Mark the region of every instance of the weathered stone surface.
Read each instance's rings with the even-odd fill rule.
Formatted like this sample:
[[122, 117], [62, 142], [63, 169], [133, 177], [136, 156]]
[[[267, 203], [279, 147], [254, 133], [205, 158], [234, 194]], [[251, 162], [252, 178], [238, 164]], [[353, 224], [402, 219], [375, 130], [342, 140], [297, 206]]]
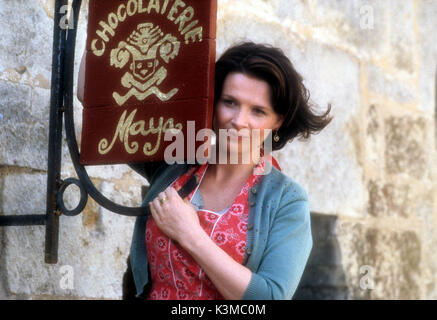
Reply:
[[[434, 1], [422, 0], [305, 1], [301, 0], [218, 0], [217, 55], [230, 45], [241, 40], [269, 43], [281, 47], [304, 77], [313, 101], [323, 110], [331, 103], [334, 120], [323, 132], [306, 143], [296, 140], [276, 155], [284, 172], [303, 186], [309, 193], [312, 216], [314, 247], [295, 299], [437, 299], [437, 207], [435, 129], [435, 85], [437, 49], [435, 38], [437, 6]], [[45, 211], [48, 116], [54, 0], [0, 0], [0, 115], [0, 187], [0, 214], [19, 214], [40, 213]], [[120, 216], [103, 209], [90, 198], [85, 209], [78, 217], [60, 217], [59, 260], [57, 265], [44, 265], [44, 227], [0, 227], [0, 299], [51, 299], [120, 298], [122, 277], [135, 219]], [[93, 182], [108, 198], [123, 205], [136, 206], [141, 203], [141, 186], [148, 183], [125, 165], [86, 167]], [[83, 0], [78, 29], [74, 79], [77, 84], [77, 74], [86, 39], [87, 3]], [[62, 178], [75, 176], [63, 135]], [[75, 96], [74, 109], [76, 136], [81, 146], [82, 106]], [[73, 288], [62, 287], [62, 266], [71, 266], [74, 278]], [[74, 207], [79, 195], [68, 189], [64, 197], [67, 207]], [[373, 18], [373, 28], [368, 28]]]
[[275, 11], [276, 16], [281, 19], [289, 19], [293, 20], [298, 21], [303, 24], [311, 24], [311, 11], [308, 2], [301, 0], [272, 0], [267, 3], [271, 4]]
[[388, 27], [386, 19], [387, 4], [383, 1], [374, 0], [366, 1], [351, 1], [343, 0], [325, 1], [317, 0], [316, 4], [313, 8], [314, 13], [312, 14], [313, 24], [324, 30], [323, 35], [328, 38], [319, 40], [335, 42], [356, 48], [356, 53], [365, 57], [370, 58], [384, 52], [386, 46], [384, 42]]
[[375, 167], [381, 171], [383, 164], [382, 158], [381, 149], [383, 149], [383, 133], [381, 111], [381, 106], [373, 104], [369, 106], [367, 116], [366, 139], [366, 153], [368, 161]]
[[48, 17], [50, 17], [52, 20], [54, 17], [54, 11], [55, 1], [53, 0], [39, 0], [41, 3]]
[[295, 46], [303, 41], [297, 34], [293, 32], [290, 25], [281, 21], [275, 14], [275, 10], [269, 2], [258, 0], [250, 0], [250, 2], [236, 1], [228, 1], [228, 5], [224, 4], [218, 6], [217, 39], [217, 58], [230, 45], [244, 41], [255, 41], [261, 43], [268, 43], [282, 48], [286, 50], [291, 46]]
[[74, 288], [70, 293], [75, 296], [94, 298], [106, 298], [117, 299], [121, 297], [121, 282], [124, 271], [126, 267], [125, 262], [128, 254], [133, 227], [134, 219], [127, 217], [117, 215], [104, 209], [100, 209], [99, 216], [96, 222], [96, 227], [91, 229], [83, 226], [83, 220], [79, 218], [74, 221], [66, 220], [69, 218], [63, 218], [62, 230], [65, 230], [60, 240], [61, 247], [60, 250], [60, 256], [64, 259], [58, 265], [68, 265], [72, 266], [77, 279]]
[[47, 154], [48, 138], [50, 91], [45, 89], [32, 89], [27, 86], [0, 81], [0, 112], [3, 116], [1, 123], [2, 129], [0, 132], [0, 164], [12, 165], [47, 170]]
[[321, 113], [329, 103], [333, 106], [331, 113], [333, 120], [320, 134], [311, 138], [309, 143], [296, 140], [277, 153], [279, 160], [284, 172], [303, 185], [310, 195], [311, 210], [315, 212], [336, 213], [358, 216], [362, 214], [365, 203], [365, 191], [362, 180], [362, 170], [360, 162], [362, 158], [362, 142], [359, 127], [357, 120], [360, 110], [359, 70], [355, 61], [348, 55], [327, 47], [309, 43], [303, 52], [295, 49], [289, 53], [296, 67], [305, 79], [305, 83], [311, 94], [312, 101], [318, 105], [317, 112]]
[[385, 142], [386, 146], [385, 153], [385, 164], [387, 172], [391, 174], [400, 174], [405, 173], [410, 175], [415, 178], [420, 179], [425, 178], [429, 175], [427, 154], [424, 148], [423, 143], [426, 139], [427, 122], [421, 117], [414, 118], [405, 116], [403, 117], [396, 117], [392, 116], [385, 120]]
[[[64, 216], [60, 217], [59, 260], [58, 265], [48, 265], [44, 263], [44, 236], [45, 230], [44, 226], [26, 227], [9, 227], [1, 231], [4, 238], [2, 245], [2, 278], [7, 296], [24, 297], [42, 295], [116, 299], [121, 297], [121, 281], [125, 268], [125, 262], [129, 249], [133, 228], [134, 218], [120, 216], [99, 207], [93, 200], [89, 199], [87, 206], [81, 216], [71, 217]], [[35, 172], [25, 169], [3, 168], [0, 172], [0, 213], [9, 215], [22, 214], [45, 214], [46, 196], [46, 174]], [[97, 188], [102, 188], [105, 195], [121, 204], [129, 206], [139, 205], [141, 189], [127, 182], [123, 184], [106, 183], [102, 185], [96, 184]], [[75, 207], [79, 199], [79, 193], [69, 187], [64, 194], [64, 201], [68, 209]], [[74, 273], [74, 286], [70, 289], [64, 287], [61, 281], [65, 273], [61, 266], [71, 266]]]
[[120, 179], [124, 176], [123, 175], [127, 174], [132, 171], [131, 170], [128, 166], [129, 165], [112, 165], [90, 166], [86, 166], [87, 171], [90, 176], [92, 177], [104, 179]]
[[141, 205], [141, 186], [134, 184], [127, 180], [127, 181], [120, 182], [116, 183], [107, 181], [103, 181], [101, 191], [102, 193], [112, 200], [122, 205]]
[[376, 217], [391, 216], [406, 218], [410, 215], [415, 216], [416, 214], [413, 209], [415, 201], [417, 200], [414, 195], [410, 185], [402, 185], [389, 183], [383, 184], [373, 181], [369, 181], [368, 185], [369, 195], [369, 205], [368, 210], [369, 214]]
[[395, 0], [387, 1], [387, 13], [389, 18], [390, 50], [387, 54], [390, 58], [393, 67], [397, 69], [412, 73], [414, 69], [414, 58], [416, 42], [415, 25], [415, 1], [411, 0], [408, 0], [400, 2]]
[[419, 92], [420, 100], [419, 108], [423, 111], [432, 114], [437, 113], [436, 106], [436, 86], [437, 68], [436, 64], [437, 56], [437, 48], [435, 38], [435, 30], [437, 30], [437, 19], [435, 19], [437, 12], [437, 6], [432, 2], [423, 0], [418, 2], [418, 16], [417, 18], [420, 23], [418, 23], [418, 29], [421, 41], [414, 47], [418, 49], [420, 57], [419, 62], [419, 82], [420, 88]]
[[[97, 216], [91, 222], [80, 216], [72, 217], [61, 216], [60, 221], [59, 252], [59, 260], [57, 265], [48, 265], [44, 263], [44, 227], [18, 227], [8, 228], [5, 232], [5, 264], [4, 268], [6, 276], [8, 292], [14, 295], [36, 296], [41, 295], [116, 299], [121, 297], [121, 282], [125, 267], [125, 262], [129, 249], [134, 220], [133, 218], [116, 215], [101, 208]], [[67, 266], [73, 271], [73, 287], [65, 287], [63, 266]], [[71, 195], [67, 202], [75, 203]]]
[[437, 207], [437, 189], [434, 182], [434, 184], [424, 184], [424, 188], [421, 191], [414, 204], [414, 210], [420, 219], [422, 227], [422, 252], [424, 252], [423, 258], [424, 262], [422, 271], [424, 275], [423, 284], [426, 292], [424, 296], [426, 299], [437, 300], [437, 252], [435, 249], [437, 246], [437, 215], [435, 211]]
[[44, 214], [46, 209], [46, 184], [47, 178], [46, 174], [37, 172], [31, 172], [30, 170], [24, 169], [13, 170], [13, 169], [4, 168], [0, 170], [0, 213], [5, 215], [26, 214]]
[[403, 104], [414, 102], [417, 97], [411, 87], [407, 84], [386, 74], [379, 68], [373, 65], [369, 65], [366, 70], [368, 79], [367, 85], [370, 90], [387, 98]]
[[2, 44], [0, 48], [0, 74], [3, 79], [8, 76], [2, 74], [6, 69], [13, 68], [24, 70], [19, 77], [18, 81], [30, 84], [38, 84], [41, 77], [46, 83], [51, 77], [52, 42], [53, 32], [53, 20], [49, 18], [41, 5], [40, 1], [32, 1], [18, 0], [16, 1], [2, 1], [0, 8], [0, 39], [2, 39]]
[[340, 244], [348, 289], [348, 299], [419, 299], [421, 295], [420, 284], [422, 280], [421, 268], [422, 262], [421, 245], [420, 238], [415, 231], [393, 231], [386, 229], [377, 229], [365, 226], [359, 223], [342, 222], [338, 230], [338, 240]]

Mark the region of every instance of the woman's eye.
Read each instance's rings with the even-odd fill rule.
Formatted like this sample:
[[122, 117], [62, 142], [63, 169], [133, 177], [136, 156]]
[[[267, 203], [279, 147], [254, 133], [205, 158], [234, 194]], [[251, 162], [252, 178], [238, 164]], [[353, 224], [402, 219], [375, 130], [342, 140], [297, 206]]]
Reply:
[[256, 113], [260, 115], [265, 115], [266, 113], [261, 109], [256, 108], [255, 110], [254, 108], [255, 113]]
[[231, 106], [235, 104], [233, 100], [226, 99], [222, 101], [225, 103], [223, 104], [230, 105]]

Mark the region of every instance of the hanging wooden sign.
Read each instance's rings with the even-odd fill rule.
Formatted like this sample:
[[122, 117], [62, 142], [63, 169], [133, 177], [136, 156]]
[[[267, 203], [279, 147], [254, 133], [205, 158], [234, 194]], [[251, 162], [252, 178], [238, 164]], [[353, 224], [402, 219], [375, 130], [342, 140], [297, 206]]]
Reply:
[[[83, 86], [83, 117], [80, 162], [84, 165], [126, 163], [164, 160], [164, 151], [173, 141], [164, 141], [165, 132], [171, 129], [179, 129], [188, 140], [187, 121], [194, 121], [196, 132], [204, 128], [211, 128], [213, 108], [217, 0], [89, 0], [88, 30], [84, 65]], [[196, 148], [204, 142], [195, 141]], [[192, 144], [186, 140], [185, 146]]]

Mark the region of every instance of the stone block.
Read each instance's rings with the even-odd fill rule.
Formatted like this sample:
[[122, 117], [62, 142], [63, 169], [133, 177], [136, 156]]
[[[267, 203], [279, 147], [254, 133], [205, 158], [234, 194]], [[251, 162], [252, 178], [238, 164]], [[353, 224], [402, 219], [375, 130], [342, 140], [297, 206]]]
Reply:
[[0, 213], [4, 215], [27, 214], [45, 214], [46, 210], [46, 192], [47, 178], [46, 174], [37, 172], [35, 173], [25, 169], [16, 169], [4, 168], [0, 170]]
[[429, 174], [429, 162], [426, 151], [424, 148], [426, 144], [428, 135], [427, 130], [428, 126], [426, 120], [421, 117], [412, 117], [406, 116], [402, 117], [392, 116], [385, 120], [385, 143], [386, 147], [385, 152], [385, 168], [389, 174], [407, 174], [417, 179], [427, 178]]
[[373, 65], [368, 65], [366, 69], [367, 75], [367, 86], [371, 91], [391, 100], [402, 104], [406, 104], [415, 102], [417, 98], [417, 94], [410, 85], [405, 83], [400, 80], [393, 77], [387, 74], [380, 68]]
[[[105, 210], [89, 198], [87, 206], [81, 215], [73, 217], [60, 216], [58, 264], [50, 265], [44, 263], [45, 226], [10, 227], [1, 230], [0, 236], [3, 236], [1, 267], [3, 271], [1, 280], [4, 285], [5, 296], [27, 298], [32, 297], [38, 299], [45, 296], [54, 296], [70, 298], [100, 298], [117, 299], [121, 297], [121, 283], [133, 230], [134, 218], [121, 216]], [[18, 214], [44, 214], [46, 203], [46, 174], [24, 169], [3, 167], [0, 172], [0, 213], [9, 215]], [[96, 186], [102, 189], [106, 196], [123, 205], [134, 206], [141, 204], [140, 194], [141, 190], [127, 181], [123, 184], [107, 182], [100, 185], [97, 180]], [[64, 204], [69, 208], [75, 207], [79, 198], [78, 192], [69, 188], [64, 193]], [[65, 285], [66, 270], [71, 270], [73, 278], [71, 287]]]
[[432, 57], [424, 57], [420, 60], [419, 73], [419, 91], [418, 89], [419, 102], [418, 106], [420, 111], [425, 112], [434, 116], [437, 112], [435, 108], [437, 97], [436, 99], [437, 67], [435, 62], [437, 59], [437, 53]]
[[[61, 216], [60, 223], [58, 261], [57, 265], [49, 265], [44, 263], [44, 227], [9, 227], [5, 232], [3, 268], [9, 295], [31, 296], [37, 299], [42, 296], [61, 296], [67, 298], [82, 298], [117, 299], [121, 298], [121, 280], [126, 267], [125, 261], [128, 255], [133, 228], [134, 218], [121, 216], [101, 209], [94, 228], [89, 228], [81, 216], [71, 217]], [[67, 271], [71, 282], [66, 281]]]
[[2, 129], [0, 132], [0, 164], [32, 168], [43, 170], [47, 170], [49, 120], [48, 122], [49, 114], [50, 94], [49, 90], [36, 88], [31, 90], [28, 86], [0, 81], [0, 112], [3, 116], [1, 123]]
[[281, 23], [284, 21], [278, 17], [275, 12], [275, 8], [272, 3], [260, 0], [250, 0], [248, 1], [228, 1], [220, 2], [218, 6], [217, 39], [217, 58], [226, 49], [233, 44], [244, 41], [252, 41], [260, 43], [268, 43], [286, 49], [290, 46], [294, 46], [302, 41], [290, 28], [289, 23]]
[[98, 165], [94, 166], [87, 166], [85, 167], [90, 177], [103, 179], [107, 180], [114, 179], [122, 179], [124, 175], [128, 174], [131, 170], [127, 165]]
[[417, 42], [415, 31], [416, 18], [415, 15], [415, 0], [409, 0], [401, 1], [394, 0], [386, 1], [387, 8], [386, 13], [388, 14], [390, 42], [390, 48], [387, 54], [389, 56], [393, 68], [407, 72], [411, 74], [415, 71], [415, 49]]
[[52, 20], [54, 17], [54, 13], [55, 1], [53, 0], [39, 0], [41, 3], [48, 17], [50, 17]]
[[364, 226], [362, 223], [343, 222], [338, 230], [338, 240], [340, 244], [343, 259], [342, 264], [345, 272], [349, 299], [420, 299], [422, 295], [422, 269], [421, 238], [416, 231], [401, 230], [395, 231]]
[[423, 258], [424, 262], [422, 270], [424, 274], [423, 284], [426, 289], [426, 294], [425, 298], [433, 300], [437, 299], [437, 252], [435, 249], [437, 246], [437, 210], [436, 212], [437, 204], [437, 189], [435, 184], [422, 183], [421, 187], [419, 190], [419, 194], [414, 204], [414, 210], [416, 214], [420, 219], [422, 228], [422, 242], [423, 252], [426, 253]]
[[325, 31], [324, 35], [331, 41], [335, 41], [355, 48], [354, 52], [366, 58], [378, 58], [385, 55], [392, 69], [405, 71], [410, 74], [414, 72], [414, 49], [416, 44], [415, 25], [415, 5], [413, 0], [400, 1], [394, 0], [385, 1], [371, 0], [355, 1], [339, 0], [329, 1], [317, 0], [313, 8], [312, 24]]
[[383, 123], [381, 114], [382, 110], [381, 106], [377, 104], [371, 104], [368, 109], [367, 113], [366, 134], [366, 153], [367, 159], [371, 165], [381, 171], [383, 167], [383, 156], [381, 151], [384, 147], [383, 130], [382, 123]]
[[285, 17], [289, 18], [293, 20], [301, 21], [304, 23], [308, 23], [311, 14], [310, 9], [308, 2], [301, 0], [275, 0], [270, 2], [272, 2], [275, 8], [276, 13], [280, 18]]
[[414, 216], [417, 214], [414, 210], [414, 204], [417, 200], [411, 187], [409, 184], [404, 185], [389, 183], [383, 184], [372, 180], [368, 182], [369, 200], [368, 213], [373, 216], [378, 217], [383, 217], [394, 216], [402, 218], [407, 218], [410, 216]]
[[131, 183], [131, 182], [127, 180], [125, 181], [119, 181], [115, 182], [103, 181], [102, 183], [101, 192], [110, 199], [119, 204], [127, 206], [141, 205], [141, 185]]
[[19, 73], [18, 81], [34, 85], [40, 84], [42, 78], [44, 83], [51, 80], [52, 47], [53, 29], [53, 20], [46, 13], [43, 7], [39, 1], [32, 1], [19, 0], [15, 1], [2, 1], [0, 8], [0, 39], [2, 39], [2, 46], [0, 46], [0, 74], [7, 69], [13, 69], [24, 70], [23, 73]]
[[360, 49], [356, 52], [361, 55], [375, 56], [384, 52], [386, 35], [388, 27], [386, 19], [386, 11], [388, 10], [386, 2], [377, 0], [355, 1], [339, 0], [329, 1], [317, 0], [313, 6], [312, 25], [318, 29], [322, 28], [326, 30], [325, 35], [333, 41], [339, 41], [343, 44]]
[[418, 1], [418, 15], [417, 20], [421, 23], [417, 23], [420, 39], [416, 47], [419, 54], [419, 89], [420, 102], [419, 106], [420, 110], [432, 114], [436, 113], [435, 107], [436, 103], [436, 81], [437, 68], [436, 64], [437, 56], [437, 47], [435, 39], [435, 30], [437, 30], [437, 19], [435, 19], [437, 12], [437, 4], [432, 1]]
[[[0, 132], [0, 164], [14, 166], [25, 167], [40, 170], [47, 170], [49, 133], [50, 99], [50, 90], [13, 83], [2, 81], [0, 79], [0, 113], [4, 116], [0, 122], [2, 129]], [[71, 160], [66, 140], [65, 129], [63, 127], [62, 150], [62, 164], [67, 163], [71, 163]]]
[[102, 298], [117, 299], [121, 298], [121, 283], [124, 272], [126, 268], [126, 260], [129, 250], [133, 227], [134, 219], [129, 217], [120, 216], [101, 208], [94, 228], [84, 228], [84, 220], [73, 218], [77, 221], [72, 221], [72, 219], [64, 218], [62, 228], [64, 236], [60, 238], [62, 261], [58, 265], [67, 265], [72, 266], [75, 274], [75, 279], [74, 288], [68, 292], [60, 290], [59, 294], [64, 295], [68, 293], [74, 296], [102, 299]]

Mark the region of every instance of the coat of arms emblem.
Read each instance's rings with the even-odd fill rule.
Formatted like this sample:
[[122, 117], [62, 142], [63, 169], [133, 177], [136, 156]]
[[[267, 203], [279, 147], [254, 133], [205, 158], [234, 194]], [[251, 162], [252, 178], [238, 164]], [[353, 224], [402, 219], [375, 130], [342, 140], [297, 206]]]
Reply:
[[161, 101], [166, 101], [170, 99], [178, 92], [178, 88], [174, 88], [167, 93], [163, 93], [158, 87], [167, 77], [167, 70], [163, 64], [167, 64], [178, 55], [180, 47], [180, 42], [172, 35], [168, 33], [164, 34], [159, 26], [154, 26], [153, 23], [140, 23], [137, 27], [131, 34], [126, 41], [120, 41], [116, 49], [111, 50], [110, 59], [111, 66], [128, 69], [121, 79], [121, 85], [129, 90], [123, 95], [117, 92], [113, 92], [113, 97], [119, 106], [122, 106], [130, 97], [134, 96], [140, 101], [142, 101], [152, 94], [156, 95]]

